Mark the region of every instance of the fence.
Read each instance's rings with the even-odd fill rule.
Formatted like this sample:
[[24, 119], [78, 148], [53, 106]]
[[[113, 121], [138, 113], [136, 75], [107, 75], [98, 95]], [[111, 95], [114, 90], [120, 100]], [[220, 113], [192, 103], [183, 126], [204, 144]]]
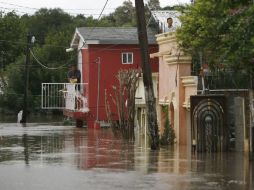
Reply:
[[42, 83], [41, 90], [41, 108], [44, 109], [66, 109], [74, 111], [88, 112], [89, 111], [87, 101], [87, 83], [81, 83], [77, 84], [69, 83]]

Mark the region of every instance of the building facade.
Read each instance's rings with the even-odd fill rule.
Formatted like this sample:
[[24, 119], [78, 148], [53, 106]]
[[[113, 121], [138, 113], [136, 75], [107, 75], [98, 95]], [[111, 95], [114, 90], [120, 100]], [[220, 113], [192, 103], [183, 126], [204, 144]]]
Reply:
[[[64, 110], [65, 114], [79, 120], [85, 120], [89, 128], [95, 127], [95, 124], [103, 125], [107, 119], [105, 108], [105, 91], [109, 94], [113, 94], [112, 86], [118, 85], [118, 82], [116, 76], [119, 71], [125, 69], [137, 69], [141, 68], [141, 61], [139, 45], [137, 33], [137, 29], [128, 27], [126, 28], [102, 27], [94, 28], [88, 28], [85, 27], [81, 28], [77, 28], [71, 43], [71, 47], [77, 49], [78, 55], [78, 67], [81, 72], [81, 82], [87, 84], [82, 93], [86, 94], [89, 111], [90, 112], [78, 114], [72, 111]], [[155, 32], [151, 30], [148, 30], [149, 53], [158, 52], [158, 46], [155, 39]], [[152, 72], [158, 72], [158, 59], [151, 59], [150, 61]]]

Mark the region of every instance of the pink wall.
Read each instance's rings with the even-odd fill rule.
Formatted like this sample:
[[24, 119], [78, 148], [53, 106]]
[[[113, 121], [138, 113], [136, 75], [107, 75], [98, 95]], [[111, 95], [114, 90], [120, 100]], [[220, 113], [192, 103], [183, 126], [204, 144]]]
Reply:
[[191, 72], [191, 64], [181, 64], [179, 68], [179, 83], [178, 81], [179, 87], [179, 91], [178, 89], [179, 96], [178, 94], [179, 100], [178, 99], [179, 105], [179, 144], [182, 145], [186, 145], [187, 143], [187, 131], [186, 118], [187, 118], [186, 114], [186, 110], [183, 106], [183, 102], [185, 101], [185, 89], [181, 80], [180, 77], [185, 76], [189, 76]]
[[[170, 107], [171, 111], [178, 112], [179, 118], [179, 120], [175, 121], [174, 120], [174, 116], [173, 118], [171, 114], [171, 122], [174, 122], [174, 129], [176, 133], [177, 129], [179, 129], [179, 144], [182, 145], [186, 145], [187, 141], [186, 115], [186, 111], [184, 107], [183, 108], [183, 103], [185, 100], [185, 89], [183, 85], [180, 77], [185, 76], [189, 76], [191, 71], [191, 65], [189, 64], [172, 64], [168, 65], [167, 63], [163, 61], [162, 57], [159, 59], [161, 59], [159, 65], [159, 100], [165, 100], [165, 97], [169, 98], [170, 93], [175, 92], [176, 108], [171, 108]], [[164, 125], [164, 120], [162, 115], [161, 120], [161, 131], [163, 131]], [[171, 107], [172, 106], [172, 102], [170, 102]]]
[[[174, 90], [176, 86], [175, 79], [177, 75], [179, 75], [178, 71], [177, 70], [177, 65], [172, 65], [169, 67], [167, 63], [163, 61], [163, 59], [164, 58], [160, 57], [159, 70], [159, 100], [164, 100], [165, 97], [169, 98], [169, 92], [175, 91]], [[177, 83], [179, 83], [178, 80]]]

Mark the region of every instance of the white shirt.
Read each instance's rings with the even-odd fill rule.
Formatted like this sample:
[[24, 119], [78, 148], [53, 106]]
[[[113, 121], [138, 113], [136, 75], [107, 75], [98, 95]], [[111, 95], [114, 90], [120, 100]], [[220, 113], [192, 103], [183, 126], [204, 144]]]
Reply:
[[169, 28], [168, 27], [164, 29], [166, 30], [163, 32], [175, 32], [177, 28], [178, 27], [172, 26]]

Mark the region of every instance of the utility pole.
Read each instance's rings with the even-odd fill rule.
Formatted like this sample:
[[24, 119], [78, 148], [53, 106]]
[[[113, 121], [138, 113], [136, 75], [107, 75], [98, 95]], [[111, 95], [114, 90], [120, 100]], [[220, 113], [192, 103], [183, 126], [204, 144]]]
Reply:
[[142, 64], [143, 80], [145, 92], [145, 98], [147, 110], [148, 120], [148, 127], [151, 137], [151, 149], [155, 150], [159, 148], [159, 143], [158, 128], [157, 117], [155, 101], [153, 87], [152, 76], [151, 71], [151, 67], [149, 63], [148, 41], [147, 37], [146, 24], [144, 10], [144, 4], [143, 0], [135, 0], [136, 13], [137, 17], [138, 35], [140, 47]]
[[[254, 140], [253, 137], [254, 139], [254, 97], [253, 74], [252, 69], [250, 72], [250, 76], [249, 99], [250, 114], [249, 131], [249, 158], [250, 160], [254, 160], [254, 151], [253, 153], [254, 147], [254, 143], [253, 145]], [[254, 63], [254, 60], [253, 61]]]
[[23, 109], [22, 120], [21, 118], [20, 123], [26, 123], [27, 119], [27, 99], [28, 85], [29, 77], [28, 66], [30, 62], [30, 49], [32, 41], [33, 36], [32, 38], [31, 34], [28, 33], [27, 35], [27, 39], [26, 56], [25, 68], [24, 77], [25, 75], [24, 80], [24, 94], [23, 105]]
[[3, 86], [5, 86], [4, 71], [4, 51], [1, 51], [1, 65], [0, 78], [0, 82], [1, 80], [0, 85], [0, 92], [3, 88]]
[[4, 70], [4, 51], [1, 51], [1, 69], [3, 73]]

